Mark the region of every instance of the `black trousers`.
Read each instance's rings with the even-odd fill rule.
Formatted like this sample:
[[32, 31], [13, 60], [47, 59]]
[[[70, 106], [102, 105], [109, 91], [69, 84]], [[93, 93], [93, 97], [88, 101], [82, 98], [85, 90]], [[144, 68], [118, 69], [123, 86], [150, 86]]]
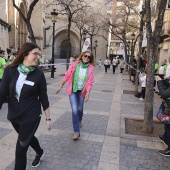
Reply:
[[163, 138], [167, 144], [168, 146], [168, 150], [170, 150], [170, 124], [165, 124], [164, 128], [165, 130], [165, 134], [164, 132]]
[[111, 66], [113, 67], [113, 73], [115, 73], [116, 65]]
[[145, 97], [145, 87], [142, 87], [141, 96], [144, 100]]
[[105, 73], [107, 73], [108, 65], [104, 65], [105, 69]]
[[26, 170], [27, 156], [26, 156], [29, 145], [30, 146], [34, 149], [37, 154], [40, 155], [42, 153], [42, 149], [41, 148], [38, 140], [34, 135], [39, 125], [41, 118], [40, 116], [39, 118], [30, 123], [26, 124], [20, 124], [19, 122], [15, 121], [11, 122], [12, 124], [12, 125], [18, 134], [18, 137], [16, 145], [15, 158], [15, 165], [14, 170]]
[[120, 68], [120, 73], [123, 73], [124, 68]]

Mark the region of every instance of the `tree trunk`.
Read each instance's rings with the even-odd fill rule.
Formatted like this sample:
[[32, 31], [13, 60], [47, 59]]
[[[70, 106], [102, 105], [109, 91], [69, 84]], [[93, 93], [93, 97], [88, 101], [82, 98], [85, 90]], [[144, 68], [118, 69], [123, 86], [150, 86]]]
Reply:
[[79, 45], [80, 51], [81, 54], [82, 44], [82, 37], [81, 28], [80, 31], [80, 45], [79, 43], [80, 47]]
[[36, 44], [36, 42], [34, 34], [30, 21], [27, 21], [26, 23], [29, 34], [29, 36], [28, 36], [31, 42]]
[[152, 133], [154, 128], [153, 121], [153, 111], [154, 93], [154, 65], [157, 57], [158, 51], [158, 47], [160, 40], [160, 36], [162, 28], [164, 15], [165, 10], [167, 1], [163, 0], [160, 2], [159, 6], [157, 19], [154, 32], [152, 32], [151, 21], [151, 13], [150, 0], [149, 0], [145, 2], [146, 14], [146, 19], [147, 37], [147, 59], [148, 57], [147, 70], [148, 74], [147, 75], [146, 90], [144, 115], [144, 131], [150, 133], [151, 131]]

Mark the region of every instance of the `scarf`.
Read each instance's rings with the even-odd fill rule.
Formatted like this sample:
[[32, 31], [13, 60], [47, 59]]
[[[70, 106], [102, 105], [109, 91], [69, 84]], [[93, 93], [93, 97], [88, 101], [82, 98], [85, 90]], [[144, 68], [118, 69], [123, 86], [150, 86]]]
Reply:
[[[73, 92], [77, 92], [78, 86], [78, 80], [80, 67], [83, 68], [88, 68], [88, 62], [87, 64], [83, 64], [81, 60], [76, 67], [75, 74], [74, 72], [73, 86]], [[88, 72], [88, 70], [87, 70], [84, 78], [82, 88], [84, 87], [85, 82], [87, 78]]]
[[24, 66], [22, 63], [20, 64], [19, 64], [18, 68], [20, 72], [24, 74], [25, 75], [27, 75], [31, 72], [35, 70], [35, 67], [30, 67], [32, 66], [28, 67]]

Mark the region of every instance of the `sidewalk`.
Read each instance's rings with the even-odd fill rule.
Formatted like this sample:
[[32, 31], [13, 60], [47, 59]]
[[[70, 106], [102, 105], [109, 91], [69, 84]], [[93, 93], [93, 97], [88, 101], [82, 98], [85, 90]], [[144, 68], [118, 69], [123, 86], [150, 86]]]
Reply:
[[[46, 153], [39, 167], [33, 169], [42, 170], [169, 170], [170, 168], [169, 162], [170, 158], [163, 157], [158, 152], [159, 149], [164, 149], [164, 145], [159, 142], [157, 138], [141, 136], [137, 136], [125, 134], [125, 125], [124, 118], [135, 118], [142, 119], [143, 115], [144, 101], [141, 101], [131, 94], [123, 94], [123, 90], [133, 90], [133, 84], [127, 79], [129, 78], [127, 74], [120, 74], [118, 68], [115, 74], [112, 74], [112, 70], [108, 70], [108, 74], [104, 74], [104, 68], [99, 69], [96, 65], [95, 72], [95, 82], [91, 93], [90, 94], [90, 100], [85, 104], [84, 109], [83, 126], [81, 129], [81, 135], [79, 141], [74, 141], [71, 139], [73, 132], [72, 127], [70, 102], [65, 91], [66, 85], [58, 95], [54, 93], [59, 86], [63, 75], [65, 71], [65, 66], [58, 66], [55, 75], [55, 79], [51, 80], [50, 77], [50, 71], [45, 73], [47, 81], [48, 93], [49, 97], [51, 114], [53, 125], [53, 129], [49, 132], [46, 127], [44, 114], [36, 135]], [[17, 138], [17, 136], [10, 124], [6, 119], [7, 109], [7, 105], [4, 104], [0, 113], [0, 170], [13, 170], [15, 149], [15, 145]], [[27, 170], [32, 170], [31, 163], [35, 156], [34, 151], [29, 147], [28, 154]], [[156, 107], [160, 105], [161, 99], [156, 95], [154, 103], [154, 112], [158, 109]]]

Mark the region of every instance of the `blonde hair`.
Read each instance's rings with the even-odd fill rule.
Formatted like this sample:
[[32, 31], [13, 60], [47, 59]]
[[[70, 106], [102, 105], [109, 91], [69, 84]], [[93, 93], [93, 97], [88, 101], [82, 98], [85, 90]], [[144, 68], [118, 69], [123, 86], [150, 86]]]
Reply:
[[92, 51], [87, 51], [89, 50], [82, 52], [77, 59], [77, 60], [81, 60], [82, 62], [82, 58], [85, 54], [86, 53], [90, 53], [91, 58], [90, 59], [89, 63], [94, 66], [95, 65], [94, 62], [94, 55], [90, 52]]

